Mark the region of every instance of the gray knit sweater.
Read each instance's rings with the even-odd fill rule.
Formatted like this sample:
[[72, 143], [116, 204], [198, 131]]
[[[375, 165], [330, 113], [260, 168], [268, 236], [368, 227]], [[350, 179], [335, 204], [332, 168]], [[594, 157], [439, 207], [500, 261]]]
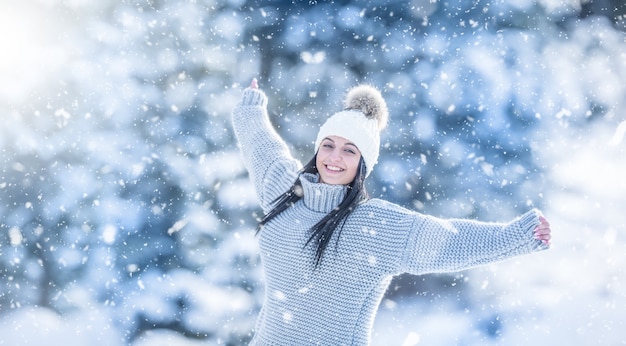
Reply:
[[[379, 303], [393, 275], [404, 273], [420, 274], [458, 271], [472, 267], [548, 248], [534, 237], [533, 228], [539, 224], [538, 211], [531, 210], [510, 223], [489, 223], [458, 219], [441, 219], [421, 214], [379, 199], [371, 199], [357, 207], [349, 217], [337, 242], [331, 241], [320, 265], [314, 270], [314, 247], [303, 247], [310, 235], [310, 228], [342, 201], [346, 194], [346, 186], [319, 183], [317, 174], [304, 174], [300, 179], [305, 193], [301, 200], [266, 224], [259, 234], [260, 250], [265, 273], [265, 300], [258, 319], [252, 345], [368, 345], [372, 326]], [[274, 199], [289, 189], [297, 177], [302, 164], [291, 156], [287, 146], [272, 127], [267, 112], [267, 98], [263, 92], [255, 89], [245, 89], [242, 100], [233, 111], [233, 126], [250, 176], [255, 186], [259, 202], [264, 212], [268, 212]]]

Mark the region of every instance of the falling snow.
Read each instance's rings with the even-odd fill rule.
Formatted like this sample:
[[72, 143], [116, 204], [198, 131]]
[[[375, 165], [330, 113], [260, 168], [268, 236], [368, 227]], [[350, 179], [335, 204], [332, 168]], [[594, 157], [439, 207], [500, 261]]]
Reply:
[[[395, 277], [380, 307], [372, 332], [373, 345], [414, 345], [625, 344], [626, 311], [626, 222], [623, 217], [626, 165], [626, 5], [620, 0], [409, 1], [360, 3], [259, 1], [96, 1], [26, 0], [0, 3], [0, 118], [0, 328], [0, 345], [245, 345], [251, 338], [263, 298], [263, 276], [254, 231], [260, 212], [232, 135], [230, 113], [248, 82], [255, 76], [268, 95], [271, 120], [299, 159], [309, 161], [318, 124], [341, 107], [344, 90], [361, 81], [381, 88], [390, 108], [391, 125], [382, 135], [381, 160], [367, 183], [370, 194], [437, 217], [473, 217], [488, 221], [505, 221], [534, 206], [543, 210], [554, 231], [552, 250], [455, 274]], [[287, 299], [292, 292], [273, 292], [272, 299]], [[364, 265], [378, 265], [375, 257], [362, 256]], [[294, 312], [282, 313], [286, 324], [294, 318]], [[305, 284], [296, 293], [310, 292]]]

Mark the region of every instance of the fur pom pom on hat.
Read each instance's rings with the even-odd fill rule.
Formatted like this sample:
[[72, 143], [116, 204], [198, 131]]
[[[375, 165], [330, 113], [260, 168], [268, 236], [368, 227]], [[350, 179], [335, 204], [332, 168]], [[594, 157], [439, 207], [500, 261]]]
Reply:
[[386, 103], [381, 94], [377, 89], [369, 85], [359, 85], [349, 90], [344, 101], [344, 106], [346, 110], [360, 110], [366, 117], [375, 119], [378, 123], [378, 129], [382, 130], [386, 128], [388, 120], [388, 111]]
[[360, 151], [366, 166], [366, 177], [370, 174], [378, 160], [380, 143], [380, 131], [386, 128], [388, 120], [388, 111], [386, 103], [380, 92], [375, 87], [368, 85], [359, 85], [349, 90], [344, 101], [344, 110], [334, 114], [322, 125], [318, 133], [315, 145], [315, 151], [317, 152], [323, 139], [329, 136], [340, 136], [354, 143]]

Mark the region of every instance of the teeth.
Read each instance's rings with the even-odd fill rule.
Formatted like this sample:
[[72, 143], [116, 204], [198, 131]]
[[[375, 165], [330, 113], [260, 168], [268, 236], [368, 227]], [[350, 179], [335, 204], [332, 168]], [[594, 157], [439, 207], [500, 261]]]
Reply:
[[332, 171], [336, 171], [338, 172], [344, 170], [340, 168], [339, 167], [327, 165], [326, 167], [328, 167], [326, 168]]

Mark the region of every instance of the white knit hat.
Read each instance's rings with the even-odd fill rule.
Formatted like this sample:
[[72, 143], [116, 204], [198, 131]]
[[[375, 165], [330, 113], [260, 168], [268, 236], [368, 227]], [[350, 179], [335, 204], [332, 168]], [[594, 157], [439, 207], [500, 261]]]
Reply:
[[368, 85], [359, 85], [349, 90], [344, 101], [345, 110], [339, 112], [332, 115], [320, 128], [315, 144], [316, 154], [323, 139], [331, 135], [343, 137], [355, 144], [361, 153], [366, 165], [366, 177], [370, 174], [374, 166], [378, 161], [380, 142], [380, 131], [387, 127], [388, 111], [385, 100], [377, 89]]

